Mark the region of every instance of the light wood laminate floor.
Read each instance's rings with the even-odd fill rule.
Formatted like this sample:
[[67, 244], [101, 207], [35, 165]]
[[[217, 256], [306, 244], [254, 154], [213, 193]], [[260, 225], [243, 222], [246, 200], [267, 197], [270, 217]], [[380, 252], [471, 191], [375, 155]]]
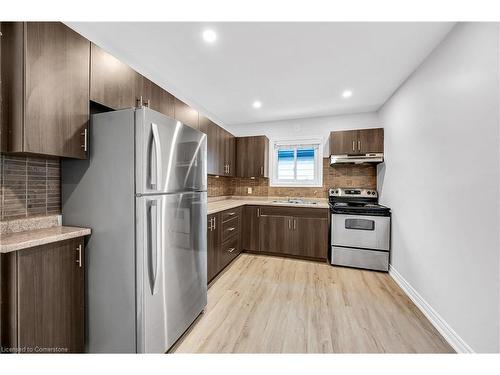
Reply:
[[332, 266], [322, 263], [259, 255], [241, 254], [212, 284], [208, 292], [208, 305], [205, 312], [171, 351], [175, 353], [395, 353], [431, 353], [454, 352], [451, 348], [388, 274]]

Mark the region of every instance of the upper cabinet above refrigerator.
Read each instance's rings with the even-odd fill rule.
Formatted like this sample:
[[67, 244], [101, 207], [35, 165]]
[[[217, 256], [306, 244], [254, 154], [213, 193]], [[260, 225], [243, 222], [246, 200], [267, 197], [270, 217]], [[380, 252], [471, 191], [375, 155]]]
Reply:
[[142, 81], [142, 77], [130, 67], [119, 60], [99, 47], [92, 43], [91, 46], [91, 64], [90, 87], [90, 100], [112, 109], [119, 109], [135, 107], [138, 103]]
[[76, 32], [59, 22], [1, 22], [2, 38], [1, 65], [2, 99], [2, 137], [1, 151], [85, 159], [87, 154], [89, 111], [89, 102], [90, 42]]

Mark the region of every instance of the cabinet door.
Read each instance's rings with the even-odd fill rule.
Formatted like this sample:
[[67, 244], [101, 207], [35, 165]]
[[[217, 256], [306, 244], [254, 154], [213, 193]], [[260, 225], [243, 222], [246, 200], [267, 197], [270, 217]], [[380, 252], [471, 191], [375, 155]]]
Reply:
[[360, 152], [364, 154], [369, 153], [384, 153], [384, 128], [377, 128], [375, 129], [368, 129], [360, 130], [359, 133], [358, 148]]
[[224, 130], [224, 157], [227, 167], [225, 175], [228, 176], [235, 176], [235, 168], [236, 170], [235, 161], [235, 137], [230, 133]]
[[261, 215], [259, 219], [260, 233], [260, 251], [266, 252], [286, 254], [289, 253], [289, 249], [293, 244], [292, 234], [291, 232], [292, 218], [285, 216], [275, 216]]
[[199, 116], [197, 111], [180, 100], [176, 98], [174, 99], [175, 115], [175, 119], [182, 122], [182, 123], [191, 127], [197, 130], [199, 126], [198, 124], [199, 120], [198, 116]]
[[227, 132], [222, 128], [217, 125], [218, 131], [218, 137], [217, 137], [219, 145], [218, 146], [219, 151], [218, 160], [218, 167], [219, 175], [224, 176], [227, 172], [227, 156], [229, 152], [227, 146], [228, 148], [227, 139]]
[[219, 127], [214, 123], [208, 119], [207, 134], [207, 147], [208, 161], [207, 170], [208, 174], [213, 175], [221, 175], [223, 172], [221, 156], [222, 151], [221, 147]]
[[333, 155], [358, 154], [361, 152], [358, 149], [358, 130], [351, 130], [349, 131], [336, 131], [330, 133], [330, 154]]
[[133, 107], [137, 106], [137, 101], [140, 95], [138, 92], [142, 83], [142, 77], [131, 68], [97, 46], [92, 43], [91, 50], [90, 96], [90, 100], [113, 109], [119, 109]]
[[19, 251], [17, 263], [18, 305], [18, 346], [29, 348], [59, 349], [63, 352], [84, 352], [84, 269], [83, 238], [70, 240]]
[[259, 226], [260, 216], [260, 208], [256, 206], [246, 206], [243, 208], [242, 241], [242, 249], [250, 251], [260, 251], [260, 230]]
[[219, 215], [216, 214], [208, 216], [208, 224], [207, 233], [208, 237], [207, 244], [207, 281], [209, 282], [216, 276], [219, 271], [218, 267], [219, 261], [219, 225], [218, 221]]
[[148, 106], [152, 109], [168, 116], [174, 119], [174, 97], [169, 93], [156, 84], [145, 77], [141, 77], [142, 81], [142, 85], [141, 89], [140, 96], [142, 96], [143, 104]]
[[236, 170], [236, 175], [239, 177], [268, 177], [268, 150], [269, 142], [266, 136], [256, 136], [252, 137], [240, 137], [236, 138], [236, 161], [237, 165]]
[[290, 249], [290, 254], [299, 256], [322, 259], [326, 259], [328, 250], [328, 219], [308, 218], [297, 217], [293, 219], [292, 229], [293, 227], [293, 245]]
[[199, 119], [198, 123], [199, 129], [200, 131], [206, 134], [208, 134], [208, 130], [210, 122], [211, 121], [207, 118], [201, 115], [199, 115]]
[[62, 23], [56, 22], [26, 22], [25, 27], [25, 97], [24, 120], [24, 152], [83, 159], [87, 156], [83, 146], [84, 138], [83, 134], [88, 125], [89, 119], [89, 82], [90, 42], [86, 39]]

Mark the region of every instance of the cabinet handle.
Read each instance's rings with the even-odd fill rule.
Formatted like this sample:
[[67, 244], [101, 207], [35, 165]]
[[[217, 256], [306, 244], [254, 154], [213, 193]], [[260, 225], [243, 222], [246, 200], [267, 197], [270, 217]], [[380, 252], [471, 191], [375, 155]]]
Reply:
[[77, 249], [78, 253], [78, 257], [76, 262], [78, 265], [80, 269], [83, 266], [82, 261], [82, 246], [80, 243]]
[[352, 144], [352, 151], [355, 151], [355, 142], [353, 139]]
[[233, 231], [237, 228], [234, 227], [231, 227], [231, 228], [226, 229], [229, 231]]
[[236, 214], [236, 212], [231, 212], [226, 214], [229, 216], [232, 216]]
[[88, 146], [87, 148], [88, 140], [88, 130], [86, 127], [83, 132], [81, 134], [84, 138], [84, 142], [82, 146], [81, 144], [81, 148], [83, 148], [85, 153], [86, 151], [87, 153]]
[[143, 95], [139, 96], [139, 98], [136, 98], [136, 107], [140, 107], [139, 108], [143, 105], [143, 96], [141, 96]]
[[234, 247], [227, 250], [229, 251], [227, 252], [231, 253], [236, 249]]
[[295, 231], [296, 227], [296, 219], [293, 219], [293, 228]]
[[288, 223], [288, 229], [291, 229], [291, 221], [289, 218]]
[[264, 168], [265, 167], [261, 166], [261, 176], [265, 175], [264, 174]]
[[260, 215], [260, 208], [257, 208], [257, 216], [259, 219]]
[[215, 231], [216, 227], [216, 217], [213, 217], [213, 228]]
[[362, 141], [358, 140], [358, 151], [362, 150], [361, 149], [361, 142]]

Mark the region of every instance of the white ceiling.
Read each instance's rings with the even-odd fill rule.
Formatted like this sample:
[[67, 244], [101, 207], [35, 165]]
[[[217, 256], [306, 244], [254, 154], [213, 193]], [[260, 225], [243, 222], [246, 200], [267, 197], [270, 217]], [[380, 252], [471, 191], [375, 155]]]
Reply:
[[[106, 22], [102, 23], [67, 23], [73, 28], [172, 93], [200, 110], [204, 114], [224, 126], [237, 124], [374, 111], [378, 109], [453, 27], [453, 23], [219, 23], [155, 23]], [[200, 35], [207, 27], [215, 30], [219, 39], [213, 44], [205, 43]], [[353, 97], [344, 100], [341, 95], [344, 89], [353, 90]], [[263, 106], [257, 110], [252, 107], [253, 100], [260, 100]]]

